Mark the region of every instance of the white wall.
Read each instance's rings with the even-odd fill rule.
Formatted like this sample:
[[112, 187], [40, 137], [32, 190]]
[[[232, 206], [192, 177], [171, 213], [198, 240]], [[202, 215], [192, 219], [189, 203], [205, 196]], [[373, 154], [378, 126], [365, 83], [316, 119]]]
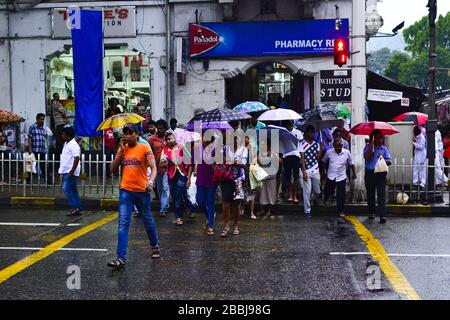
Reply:
[[[10, 110], [11, 106], [10, 99], [10, 86], [9, 73], [10, 75], [9, 66], [9, 51], [8, 47], [9, 41], [7, 40], [0, 40], [0, 107]], [[0, 37], [7, 37], [8, 27], [8, 20], [6, 11], [0, 11]]]
[[[20, 38], [12, 40], [13, 104], [14, 110], [26, 118], [27, 126], [34, 122], [36, 113], [45, 111], [45, 82], [40, 81], [40, 70], [44, 69], [44, 57], [58, 50], [62, 50], [64, 44], [71, 44], [71, 40], [51, 40], [51, 9], [41, 8], [19, 13], [11, 14], [11, 36]], [[186, 84], [180, 87], [174, 77], [174, 92], [175, 114], [180, 123], [187, 122], [193, 115], [193, 110], [197, 108], [211, 109], [225, 104], [225, 77], [237, 68], [242, 72], [261, 61], [241, 60], [210, 60], [209, 71], [204, 72], [202, 63], [194, 60], [188, 62]], [[160, 57], [165, 55], [165, 17], [161, 7], [154, 6], [137, 7], [136, 25], [138, 36], [134, 38], [107, 38], [104, 43], [128, 43], [130, 49], [134, 48], [149, 55], [152, 73], [151, 84], [151, 100], [154, 119], [165, 118], [165, 69], [160, 67]], [[174, 10], [173, 30], [177, 36], [188, 36], [188, 23], [195, 22], [195, 9], [199, 9], [202, 21], [222, 21], [222, 7], [216, 2], [200, 2], [195, 4], [177, 3]], [[318, 71], [322, 69], [335, 69], [332, 57], [312, 58], [284, 61], [277, 57], [268, 57], [265, 61], [278, 61], [291, 67], [295, 71], [314, 75], [316, 84], [315, 101], [319, 101]], [[10, 107], [9, 90], [9, 69], [7, 41], [0, 43], [0, 106]], [[351, 1], [341, 1], [319, 2], [314, 12], [316, 19], [335, 18], [334, 4], [340, 5], [341, 18], [351, 18]], [[0, 37], [6, 36], [7, 25], [5, 11], [0, 11]], [[255, 5], [250, 1], [243, 1], [243, 7], [248, 7], [249, 11], [255, 10]], [[286, 14], [286, 8], [282, 5], [281, 13]], [[295, 8], [289, 17], [294, 16]], [[283, 0], [284, 4], [291, 0]]]
[[[35, 122], [35, 115], [40, 112], [45, 113], [45, 81], [40, 81], [40, 70], [44, 70], [44, 59], [50, 54], [63, 49], [64, 44], [71, 44], [71, 39], [51, 39], [51, 9], [38, 9], [19, 13], [11, 14], [11, 35], [18, 38], [11, 40], [12, 52], [12, 66], [13, 108], [15, 112], [21, 115], [26, 119], [25, 126], [27, 127]], [[163, 13], [158, 6], [137, 9], [136, 24], [139, 35], [135, 38], [113, 38], [105, 39], [105, 43], [128, 43], [130, 49], [134, 48], [145, 53], [150, 56], [150, 66], [153, 70], [151, 101], [155, 118], [164, 117], [165, 95], [165, 75], [159, 64], [159, 57], [165, 54], [165, 40], [164, 35], [165, 29]], [[8, 50], [7, 40], [0, 44], [0, 105], [10, 109], [9, 88], [10, 81], [9, 76]], [[6, 18], [0, 20], [0, 36], [6, 36], [7, 29]], [[1, 15], [6, 13], [2, 10]]]

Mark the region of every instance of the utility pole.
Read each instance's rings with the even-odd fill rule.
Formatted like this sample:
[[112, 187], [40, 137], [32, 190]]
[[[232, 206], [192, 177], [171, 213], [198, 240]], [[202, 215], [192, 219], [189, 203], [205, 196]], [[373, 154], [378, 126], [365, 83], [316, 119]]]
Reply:
[[429, 0], [427, 6], [429, 9], [429, 24], [430, 34], [429, 57], [429, 71], [428, 75], [429, 79], [428, 98], [428, 106], [429, 104], [428, 116], [429, 116], [426, 127], [427, 135], [427, 141], [428, 171], [428, 198], [430, 197], [430, 193], [434, 190], [435, 180], [435, 170], [434, 166], [435, 162], [435, 132], [437, 129], [436, 110], [435, 103], [435, 95], [436, 59], [436, 34], [435, 21], [437, 13], [437, 0]]
[[[352, 117], [351, 115], [352, 126], [362, 122], [366, 121], [365, 113], [366, 99], [366, 27], [365, 23], [366, 7], [366, 1], [356, 0], [352, 0], [352, 27], [350, 47], [352, 52], [351, 57], [351, 90]], [[363, 151], [365, 144], [364, 136], [357, 135], [353, 135], [351, 141], [351, 150], [357, 172], [357, 179], [355, 182], [355, 192], [353, 196], [354, 201], [363, 201], [365, 192], [364, 177], [364, 166]]]
[[171, 99], [172, 101], [171, 94], [171, 89], [172, 83], [171, 79], [172, 73], [171, 62], [172, 64], [171, 54], [172, 50], [171, 41], [171, 27], [170, 14], [171, 16], [170, 9], [170, 1], [166, 0], [166, 58], [166, 106], [165, 115], [168, 122], [173, 112], [172, 108]]

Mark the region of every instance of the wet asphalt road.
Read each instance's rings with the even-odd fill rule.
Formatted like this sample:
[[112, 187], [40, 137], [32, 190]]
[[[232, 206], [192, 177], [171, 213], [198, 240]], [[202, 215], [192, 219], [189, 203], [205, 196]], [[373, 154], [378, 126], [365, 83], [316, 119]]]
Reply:
[[[402, 299], [381, 271], [381, 286], [373, 291], [367, 285], [368, 269], [374, 262], [367, 249], [351, 223], [335, 217], [315, 217], [309, 220], [301, 216], [279, 215], [254, 221], [244, 217], [241, 226], [241, 234], [223, 239], [218, 236], [222, 223], [220, 214], [217, 219], [216, 236], [207, 236], [202, 229], [203, 218], [197, 213], [197, 218], [189, 220], [181, 228], [172, 224], [173, 217], [155, 217], [162, 247], [162, 260], [152, 260], [142, 221], [134, 218], [131, 225], [127, 265], [124, 269], [112, 271], [105, 264], [115, 257], [117, 234], [117, 220], [108, 223], [72, 241], [66, 248], [77, 248], [75, 251], [58, 251], [34, 264], [0, 284], [0, 299], [214, 299], [247, 300], [360, 299]], [[388, 254], [412, 254], [412, 256], [391, 256], [392, 260], [422, 299], [450, 299], [450, 218], [391, 218], [386, 225], [368, 221], [366, 217], [358, 218], [382, 245]], [[80, 219], [67, 218], [64, 211], [0, 209], [0, 270], [36, 252], [18, 248], [43, 247], [111, 213], [88, 211]], [[67, 289], [67, 268], [72, 265], [79, 266], [81, 271], [81, 290]], [[3, 222], [64, 223], [69, 221], [81, 225], [57, 227], [45, 226], [4, 226]], [[417, 254], [439, 254], [448, 256], [417, 256]], [[77, 251], [79, 249], [101, 249], [104, 251]], [[15, 248], [8, 251], [5, 247]]]

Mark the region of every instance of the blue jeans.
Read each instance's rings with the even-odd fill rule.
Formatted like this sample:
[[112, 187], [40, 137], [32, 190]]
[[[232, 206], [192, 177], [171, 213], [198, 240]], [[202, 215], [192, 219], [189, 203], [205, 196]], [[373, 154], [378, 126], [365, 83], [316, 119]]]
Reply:
[[121, 188], [119, 195], [119, 218], [118, 235], [117, 258], [125, 261], [127, 253], [129, 227], [131, 219], [131, 215], [134, 205], [136, 205], [140, 213], [143, 217], [145, 229], [152, 249], [159, 246], [158, 237], [153, 217], [151, 213], [151, 198], [150, 193], [144, 192], [132, 192], [122, 189]]
[[63, 175], [63, 190], [67, 199], [68, 199], [69, 204], [70, 208], [75, 209], [81, 209], [81, 206], [79, 194], [77, 188], [77, 178], [79, 178], [75, 176], [71, 176], [69, 175], [71, 174], [67, 173]]
[[161, 212], [167, 211], [169, 207], [169, 186], [168, 177], [167, 173], [158, 173], [155, 180], [159, 199], [160, 201], [161, 206], [160, 211]]
[[183, 203], [184, 198], [183, 193], [186, 192], [186, 187], [187, 177], [181, 176], [180, 174], [176, 174], [173, 179], [169, 180], [170, 187], [170, 191], [174, 205], [174, 210], [176, 219], [177, 218], [182, 219], [184, 215], [184, 207]]
[[214, 225], [215, 199], [216, 189], [216, 187], [211, 188], [201, 187], [197, 186], [197, 196], [196, 194], [197, 203], [199, 207], [203, 212], [204, 210], [205, 215], [208, 220], [208, 227], [213, 229]]

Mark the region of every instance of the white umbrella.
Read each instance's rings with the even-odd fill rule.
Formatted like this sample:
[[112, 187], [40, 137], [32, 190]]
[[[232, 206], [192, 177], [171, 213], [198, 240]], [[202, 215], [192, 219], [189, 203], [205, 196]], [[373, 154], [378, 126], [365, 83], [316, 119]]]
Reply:
[[274, 110], [269, 110], [263, 113], [258, 119], [258, 120], [263, 121], [274, 121], [291, 120], [295, 120], [302, 119], [301, 115], [294, 111], [289, 109], [276, 109]]

